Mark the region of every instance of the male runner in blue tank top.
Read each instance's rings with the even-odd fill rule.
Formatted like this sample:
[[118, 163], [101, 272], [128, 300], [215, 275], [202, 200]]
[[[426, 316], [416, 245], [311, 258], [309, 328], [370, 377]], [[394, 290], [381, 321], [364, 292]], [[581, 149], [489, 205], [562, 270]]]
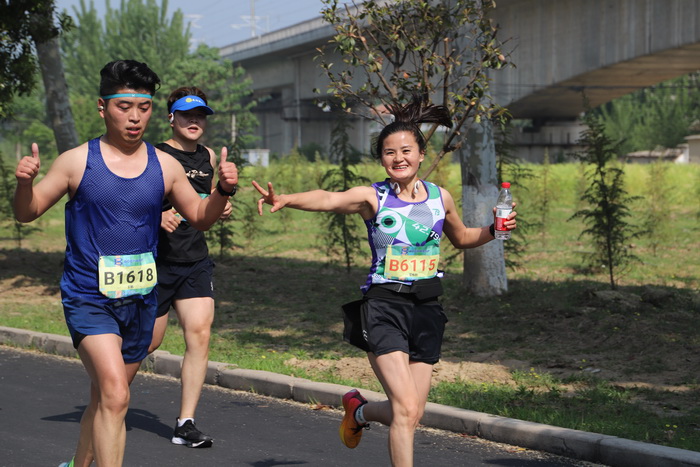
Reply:
[[14, 199], [15, 218], [21, 222], [30, 222], [43, 214], [66, 194], [66, 253], [61, 288], [65, 318], [74, 344], [91, 380], [90, 401], [81, 420], [80, 436], [74, 458], [68, 465], [89, 466], [93, 459], [101, 467], [122, 465], [126, 435], [124, 421], [129, 401], [129, 386], [148, 351], [156, 313], [157, 299], [154, 289], [157, 279], [155, 260], [162, 202], [166, 196], [196, 229], [207, 229], [219, 218], [238, 181], [236, 165], [226, 161], [226, 149], [222, 148], [217, 191], [204, 200], [193, 190], [179, 163], [169, 155], [156, 149], [142, 139], [152, 113], [152, 98], [160, 84], [159, 78], [146, 64], [130, 60], [118, 60], [107, 64], [101, 71], [100, 96], [97, 100], [98, 111], [105, 122], [105, 134], [58, 156], [43, 178], [34, 185], [40, 166], [39, 147], [32, 143], [32, 155], [22, 158], [16, 170], [17, 186]]
[[[173, 207], [166, 198], [163, 205], [157, 263], [158, 279], [158, 310], [150, 352], [158, 348], [162, 342], [167, 326], [169, 309], [173, 306], [183, 331], [186, 345], [181, 372], [181, 396], [180, 409], [171, 443], [194, 448], [212, 447], [213, 439], [199, 430], [195, 423], [195, 413], [207, 371], [210, 334], [214, 315], [213, 261], [209, 256], [209, 251], [203, 232], [193, 228]], [[168, 98], [168, 116], [172, 130], [172, 138], [155, 146], [168, 153], [180, 162], [192, 186], [202, 198], [208, 196], [215, 190], [214, 171], [216, 156], [213, 150], [198, 143], [207, 128], [207, 116], [215, 113], [207, 104], [206, 94], [197, 87], [181, 87], [172, 91]], [[230, 202], [221, 217], [226, 219], [231, 213]]]
[[[439, 359], [446, 317], [437, 297], [442, 293], [438, 269], [441, 236], [443, 232], [456, 248], [475, 248], [494, 239], [493, 225], [482, 227], [466, 227], [462, 222], [453, 199], [448, 190], [418, 178], [418, 170], [425, 156], [426, 141], [420, 129], [420, 123], [437, 123], [451, 128], [451, 116], [443, 106], [424, 105], [422, 99], [418, 97], [405, 106], [394, 105], [390, 109], [396, 120], [384, 127], [377, 138], [375, 153], [385, 170], [388, 178], [371, 186], [354, 187], [344, 192], [312, 191], [303, 193], [275, 194], [271, 182], [266, 190], [253, 180], [253, 184], [262, 196], [258, 203], [258, 210], [261, 215], [263, 203], [272, 204], [271, 213], [286, 207], [309, 211], [333, 212], [344, 214], [359, 214], [364, 220], [372, 253], [372, 262], [366, 282], [362, 287], [363, 297], [359, 333], [362, 337], [348, 340], [366, 352], [372, 368], [387, 395], [388, 401], [369, 402], [354, 388], [341, 398], [345, 414], [339, 430], [341, 440], [348, 448], [355, 448], [360, 442], [363, 429], [369, 420], [389, 425], [389, 450], [392, 466], [409, 467], [413, 465], [413, 443], [415, 430], [423, 414], [429, 393], [433, 366]], [[510, 230], [517, 227], [513, 211], [505, 225]]]

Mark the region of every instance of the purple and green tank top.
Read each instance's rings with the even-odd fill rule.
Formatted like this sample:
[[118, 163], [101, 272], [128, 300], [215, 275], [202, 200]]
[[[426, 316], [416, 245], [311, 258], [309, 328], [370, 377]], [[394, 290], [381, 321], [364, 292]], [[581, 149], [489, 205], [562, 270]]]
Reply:
[[388, 180], [371, 185], [377, 191], [378, 207], [375, 217], [365, 221], [368, 233], [368, 239], [372, 254], [372, 264], [366, 283], [362, 288], [363, 292], [367, 291], [370, 285], [392, 282], [405, 283], [409, 284], [414, 281], [431, 278], [437, 276], [440, 250], [440, 243], [445, 216], [445, 209], [439, 187], [432, 183], [421, 180], [428, 194], [427, 200], [413, 203], [404, 201], [397, 197]]

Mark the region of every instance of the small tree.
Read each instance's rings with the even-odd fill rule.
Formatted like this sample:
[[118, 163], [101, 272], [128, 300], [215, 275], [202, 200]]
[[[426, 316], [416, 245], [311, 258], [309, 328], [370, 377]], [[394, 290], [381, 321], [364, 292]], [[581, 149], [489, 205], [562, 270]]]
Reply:
[[[456, 120], [441, 150], [421, 177], [426, 179], [445, 155], [462, 147], [467, 127], [474, 121], [478, 127], [506, 116], [506, 111], [495, 104], [488, 93], [488, 72], [509, 65], [497, 36], [497, 29], [488, 17], [496, 2], [488, 0], [453, 0], [434, 2], [419, 0], [371, 1], [340, 7], [339, 0], [323, 0], [325, 7], [321, 12], [324, 18], [335, 29], [335, 35], [329, 44], [341, 57], [342, 65], [335, 65], [326, 49], [319, 49], [320, 64], [330, 82], [328, 92], [332, 101], [348, 112], [386, 124], [389, 116], [382, 111], [389, 105], [407, 102], [414, 93], [420, 93], [425, 101], [445, 105]], [[463, 203], [465, 224], [474, 224], [487, 217], [496, 197], [495, 154], [491, 149], [478, 147], [462, 160], [463, 198], [471, 200], [469, 206]], [[467, 283], [467, 291], [479, 295], [495, 295], [507, 290], [501, 246], [494, 244], [477, 249], [468, 262], [476, 272], [464, 276], [477, 279]], [[424, 133], [429, 141], [437, 129], [435, 125]]]
[[644, 233], [626, 220], [632, 215], [629, 207], [638, 197], [629, 196], [624, 187], [623, 170], [618, 167], [614, 167], [613, 163], [618, 156], [619, 143], [613, 142], [605, 133], [605, 129], [601, 121], [589, 112], [583, 119], [588, 128], [577, 143], [585, 147], [584, 151], [576, 154], [581, 161], [591, 165], [584, 174], [589, 184], [581, 198], [590, 206], [579, 210], [568, 220], [581, 218], [586, 226], [579, 237], [589, 236], [593, 244], [594, 251], [588, 255], [589, 265], [602, 265], [607, 269], [611, 288], [616, 289], [617, 277], [627, 269], [632, 262], [640, 260], [629, 249], [630, 240]]
[[[321, 66], [330, 82], [328, 92], [347, 112], [370, 118], [384, 125], [388, 123], [388, 115], [380, 111], [389, 104], [406, 103], [415, 92], [422, 93], [426, 102], [434, 101], [448, 108], [457, 122], [449, 134], [442, 149], [426, 172], [422, 176], [426, 179], [444, 155], [461, 146], [461, 135], [469, 121], [505, 117], [506, 111], [494, 103], [489, 95], [487, 70], [500, 68], [509, 65], [497, 39], [497, 29], [490, 21], [488, 15], [495, 6], [495, 1], [461, 0], [438, 2], [426, 2], [422, 0], [367, 1], [358, 6], [338, 5], [339, 0], [321, 0], [326, 6], [321, 12], [325, 20], [334, 27], [336, 34], [330, 43], [341, 56], [345, 67], [339, 69], [327, 60], [327, 50], [318, 49]], [[437, 124], [425, 135], [430, 141]]]
[[[353, 169], [351, 162], [354, 151], [349, 142], [347, 131], [348, 124], [345, 118], [339, 118], [331, 134], [331, 158], [340, 162], [339, 166], [326, 172], [322, 179], [322, 188], [329, 191], [346, 191], [354, 186], [369, 183], [367, 178], [356, 173]], [[340, 256], [348, 272], [354, 262], [354, 256], [361, 251], [361, 236], [358, 232], [360, 228], [355, 216], [351, 216], [330, 212], [325, 214], [327, 222], [327, 228], [323, 236], [329, 256]]]
[[648, 181], [645, 192], [646, 208], [643, 225], [646, 234], [649, 238], [653, 256], [656, 256], [659, 245], [667, 243], [669, 239], [671, 231], [671, 220], [669, 217], [670, 207], [671, 188], [668, 184], [668, 165], [660, 160], [649, 165]]
[[[278, 192], [298, 192], [307, 191], [319, 185], [314, 183], [319, 181], [312, 176], [314, 165], [304, 155], [299, 152], [297, 148], [293, 148], [289, 155], [279, 159], [276, 163], [271, 165], [269, 169], [268, 178], [275, 181], [275, 187]], [[283, 232], [287, 232], [294, 214], [294, 210], [288, 209], [283, 209], [278, 212], [279, 220], [278, 225], [282, 226]]]
[[[245, 208], [245, 203], [241, 202], [242, 194], [231, 198], [232, 211], [230, 216], [226, 219], [219, 219], [205, 234], [209, 247], [218, 246], [218, 256], [221, 260], [227, 251], [235, 246], [234, 237], [234, 223], [246, 218], [248, 212]], [[243, 158], [241, 152], [240, 141], [236, 139], [232, 147], [228, 148], [228, 160], [232, 161], [237, 165], [239, 177], [244, 169], [246, 162]]]
[[696, 211], [696, 218], [700, 219], [700, 170], [697, 174], [695, 186], [696, 187], [695, 191], [696, 197], [695, 196], [696, 203], [695, 201], [695, 205], [696, 206], [690, 207], [695, 209]]
[[550, 221], [550, 202], [553, 196], [552, 182], [550, 179], [551, 167], [548, 147], [545, 149], [543, 161], [539, 168], [539, 176], [536, 190], [532, 199], [533, 205], [532, 212], [536, 215], [538, 220], [532, 224], [540, 230], [542, 245], [546, 247], [547, 239], [547, 227]]
[[0, 179], [2, 194], [0, 197], [0, 215], [3, 219], [2, 224], [12, 232], [12, 236], [15, 241], [18, 248], [22, 248], [22, 242], [25, 237], [33, 232], [41, 230], [33, 225], [20, 223], [15, 219], [12, 202], [16, 183], [13, 167], [7, 164], [2, 153], [0, 151]]
[[[527, 182], [535, 177], [531, 168], [522, 164], [513, 154], [513, 146], [510, 140], [509, 127], [505, 126], [496, 142], [498, 182], [507, 181], [511, 183], [511, 190], [516, 193], [528, 191]], [[532, 225], [526, 216], [518, 220], [518, 229], [512, 232], [511, 238], [503, 244], [506, 267], [514, 269], [520, 266], [518, 259], [522, 257], [527, 245], [527, 234]], [[519, 203], [518, 210], [522, 212], [523, 205]], [[521, 196], [520, 199], [528, 199], [530, 196]]]

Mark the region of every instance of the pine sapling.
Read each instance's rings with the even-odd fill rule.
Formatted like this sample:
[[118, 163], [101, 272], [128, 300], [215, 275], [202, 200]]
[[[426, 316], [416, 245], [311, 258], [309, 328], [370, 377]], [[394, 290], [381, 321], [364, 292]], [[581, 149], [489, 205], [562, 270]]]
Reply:
[[[324, 190], [333, 191], [345, 191], [357, 185], [370, 183], [368, 179], [356, 173], [351, 162], [353, 154], [353, 149], [349, 142], [347, 131], [348, 124], [345, 118], [339, 118], [331, 134], [331, 159], [340, 161], [339, 166], [329, 169], [322, 178], [321, 184]], [[328, 255], [332, 257], [340, 256], [348, 272], [354, 262], [354, 256], [361, 252], [362, 236], [360, 229], [361, 225], [357, 221], [355, 217], [337, 213], [330, 212], [324, 214], [326, 218], [327, 228], [323, 233], [323, 238], [325, 242]]]
[[613, 142], [605, 133], [603, 124], [589, 112], [583, 119], [588, 126], [578, 143], [586, 149], [576, 155], [588, 166], [584, 174], [588, 184], [581, 198], [588, 206], [573, 213], [569, 220], [580, 218], [587, 227], [580, 233], [579, 238], [586, 236], [592, 241], [593, 252], [588, 255], [589, 265], [601, 265], [607, 269], [611, 288], [615, 290], [618, 275], [625, 272], [633, 262], [641, 260], [630, 251], [630, 240], [644, 234], [641, 229], [627, 221], [631, 216], [630, 205], [640, 197], [630, 196], [624, 188], [624, 171], [613, 164], [618, 156], [619, 143]]
[[657, 255], [658, 246], [668, 243], [671, 232], [671, 218], [669, 217], [670, 207], [671, 188], [668, 184], [668, 165], [661, 161], [657, 161], [649, 166], [648, 180], [645, 191], [646, 209], [643, 225], [645, 233], [649, 238], [653, 256]]

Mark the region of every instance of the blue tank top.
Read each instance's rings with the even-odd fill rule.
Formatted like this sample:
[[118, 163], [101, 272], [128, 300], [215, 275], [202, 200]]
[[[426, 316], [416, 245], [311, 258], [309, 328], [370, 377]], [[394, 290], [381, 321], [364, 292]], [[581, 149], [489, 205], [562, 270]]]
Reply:
[[[88, 155], [84, 174], [74, 196], [65, 204], [65, 221], [66, 249], [64, 270], [60, 285], [63, 297], [81, 296], [99, 303], [105, 303], [111, 300], [99, 292], [98, 277], [98, 264], [101, 256], [151, 254], [156, 257], [162, 205], [164, 194], [164, 180], [161, 166], [153, 146], [146, 143], [148, 160], [145, 170], [137, 177], [127, 179], [116, 175], [105, 165], [100, 148], [100, 139], [96, 138], [88, 142]], [[148, 305], [156, 302], [155, 292], [143, 296]]]
[[363, 292], [367, 291], [370, 285], [391, 282], [405, 283], [435, 277], [439, 260], [440, 243], [445, 216], [445, 210], [439, 186], [426, 181], [421, 181], [428, 193], [427, 199], [416, 203], [406, 202], [397, 197], [387, 180], [372, 185], [377, 194], [378, 206], [376, 215], [371, 219], [365, 221], [368, 233], [369, 246], [372, 252], [372, 264], [366, 283], [362, 288]]

